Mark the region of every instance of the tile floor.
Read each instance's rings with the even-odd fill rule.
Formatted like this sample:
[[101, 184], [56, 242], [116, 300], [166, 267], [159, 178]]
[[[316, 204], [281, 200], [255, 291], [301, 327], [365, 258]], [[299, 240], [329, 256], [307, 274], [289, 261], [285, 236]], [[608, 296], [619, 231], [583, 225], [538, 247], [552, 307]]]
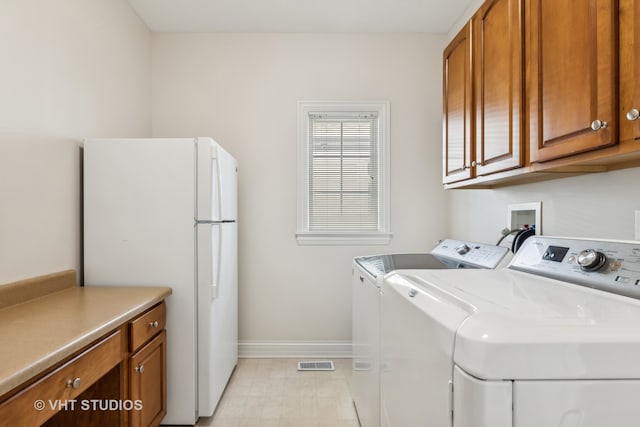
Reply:
[[297, 359], [240, 359], [235, 371], [231, 378], [220, 403], [213, 417], [200, 419], [197, 426], [229, 427], [360, 427], [349, 391], [349, 384], [351, 373], [351, 359], [334, 359], [335, 371], [315, 371], [301, 372], [297, 371]]

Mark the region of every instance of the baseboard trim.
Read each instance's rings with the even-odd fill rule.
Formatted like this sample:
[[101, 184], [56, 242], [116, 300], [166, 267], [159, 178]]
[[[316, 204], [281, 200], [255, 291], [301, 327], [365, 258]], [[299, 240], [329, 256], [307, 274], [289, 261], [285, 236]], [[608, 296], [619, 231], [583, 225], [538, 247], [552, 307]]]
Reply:
[[239, 358], [351, 358], [352, 353], [351, 346], [351, 341], [259, 341], [247, 340], [238, 342]]

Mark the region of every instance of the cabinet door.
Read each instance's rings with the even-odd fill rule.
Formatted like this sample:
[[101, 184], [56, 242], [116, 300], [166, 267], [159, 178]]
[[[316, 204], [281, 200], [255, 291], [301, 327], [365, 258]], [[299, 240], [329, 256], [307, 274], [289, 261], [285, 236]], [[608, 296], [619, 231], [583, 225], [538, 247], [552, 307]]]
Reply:
[[473, 67], [475, 97], [475, 157], [476, 175], [483, 175], [523, 166], [523, 141], [522, 122], [523, 100], [523, 0], [491, 0], [485, 2], [473, 18], [474, 68]]
[[472, 78], [471, 73], [472, 67], [471, 22], [469, 22], [445, 49], [443, 57], [443, 102], [443, 183], [449, 183], [467, 179], [472, 176], [471, 161], [471, 151], [473, 130], [472, 111]]
[[141, 404], [142, 408], [134, 408], [131, 412], [131, 426], [138, 427], [157, 426], [166, 414], [166, 331], [162, 331], [160, 334], [130, 358], [130, 397], [132, 401]]
[[530, 117], [529, 142], [531, 162], [541, 162], [595, 149], [616, 143], [617, 133], [616, 83], [617, 0], [532, 0], [527, 3], [527, 26], [526, 49], [528, 58], [527, 77], [528, 112]]
[[640, 141], [640, 81], [637, 77], [637, 72], [640, 68], [640, 1], [630, 0], [620, 0], [620, 76], [620, 107], [619, 111], [620, 117], [620, 141]]

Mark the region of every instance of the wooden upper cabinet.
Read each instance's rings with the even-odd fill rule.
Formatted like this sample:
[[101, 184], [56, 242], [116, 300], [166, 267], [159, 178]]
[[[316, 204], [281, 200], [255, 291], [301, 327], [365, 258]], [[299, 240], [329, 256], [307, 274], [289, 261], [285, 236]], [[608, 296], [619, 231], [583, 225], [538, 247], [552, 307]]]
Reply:
[[472, 177], [471, 159], [471, 152], [473, 132], [472, 77], [472, 56], [471, 31], [472, 25], [470, 21], [465, 26], [445, 49], [443, 57], [443, 177], [443, 183], [449, 183], [467, 179]]
[[633, 141], [634, 146], [640, 144], [640, 80], [637, 76], [640, 69], [640, 1], [632, 0], [620, 0], [620, 7], [619, 20], [620, 26], [620, 97], [619, 102], [620, 132], [620, 142]]
[[524, 0], [490, 0], [485, 2], [473, 18], [474, 66], [473, 70], [475, 97], [475, 159], [476, 175], [484, 175], [523, 166], [523, 75], [523, 4]]
[[617, 58], [617, 14], [618, 2], [614, 0], [529, 0], [527, 4], [526, 40], [527, 64], [527, 82], [530, 162], [542, 162], [615, 144], [617, 140], [617, 108], [616, 104]]

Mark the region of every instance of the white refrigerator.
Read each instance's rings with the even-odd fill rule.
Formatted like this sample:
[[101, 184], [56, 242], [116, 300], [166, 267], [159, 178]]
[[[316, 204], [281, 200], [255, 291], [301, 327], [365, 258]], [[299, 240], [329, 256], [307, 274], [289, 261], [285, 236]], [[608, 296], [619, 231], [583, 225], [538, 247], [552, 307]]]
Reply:
[[85, 139], [83, 148], [84, 240], [84, 286], [169, 286], [174, 290], [167, 300], [167, 414], [161, 424], [193, 425], [199, 417], [212, 415], [237, 361], [237, 161], [211, 138], [170, 139]]

